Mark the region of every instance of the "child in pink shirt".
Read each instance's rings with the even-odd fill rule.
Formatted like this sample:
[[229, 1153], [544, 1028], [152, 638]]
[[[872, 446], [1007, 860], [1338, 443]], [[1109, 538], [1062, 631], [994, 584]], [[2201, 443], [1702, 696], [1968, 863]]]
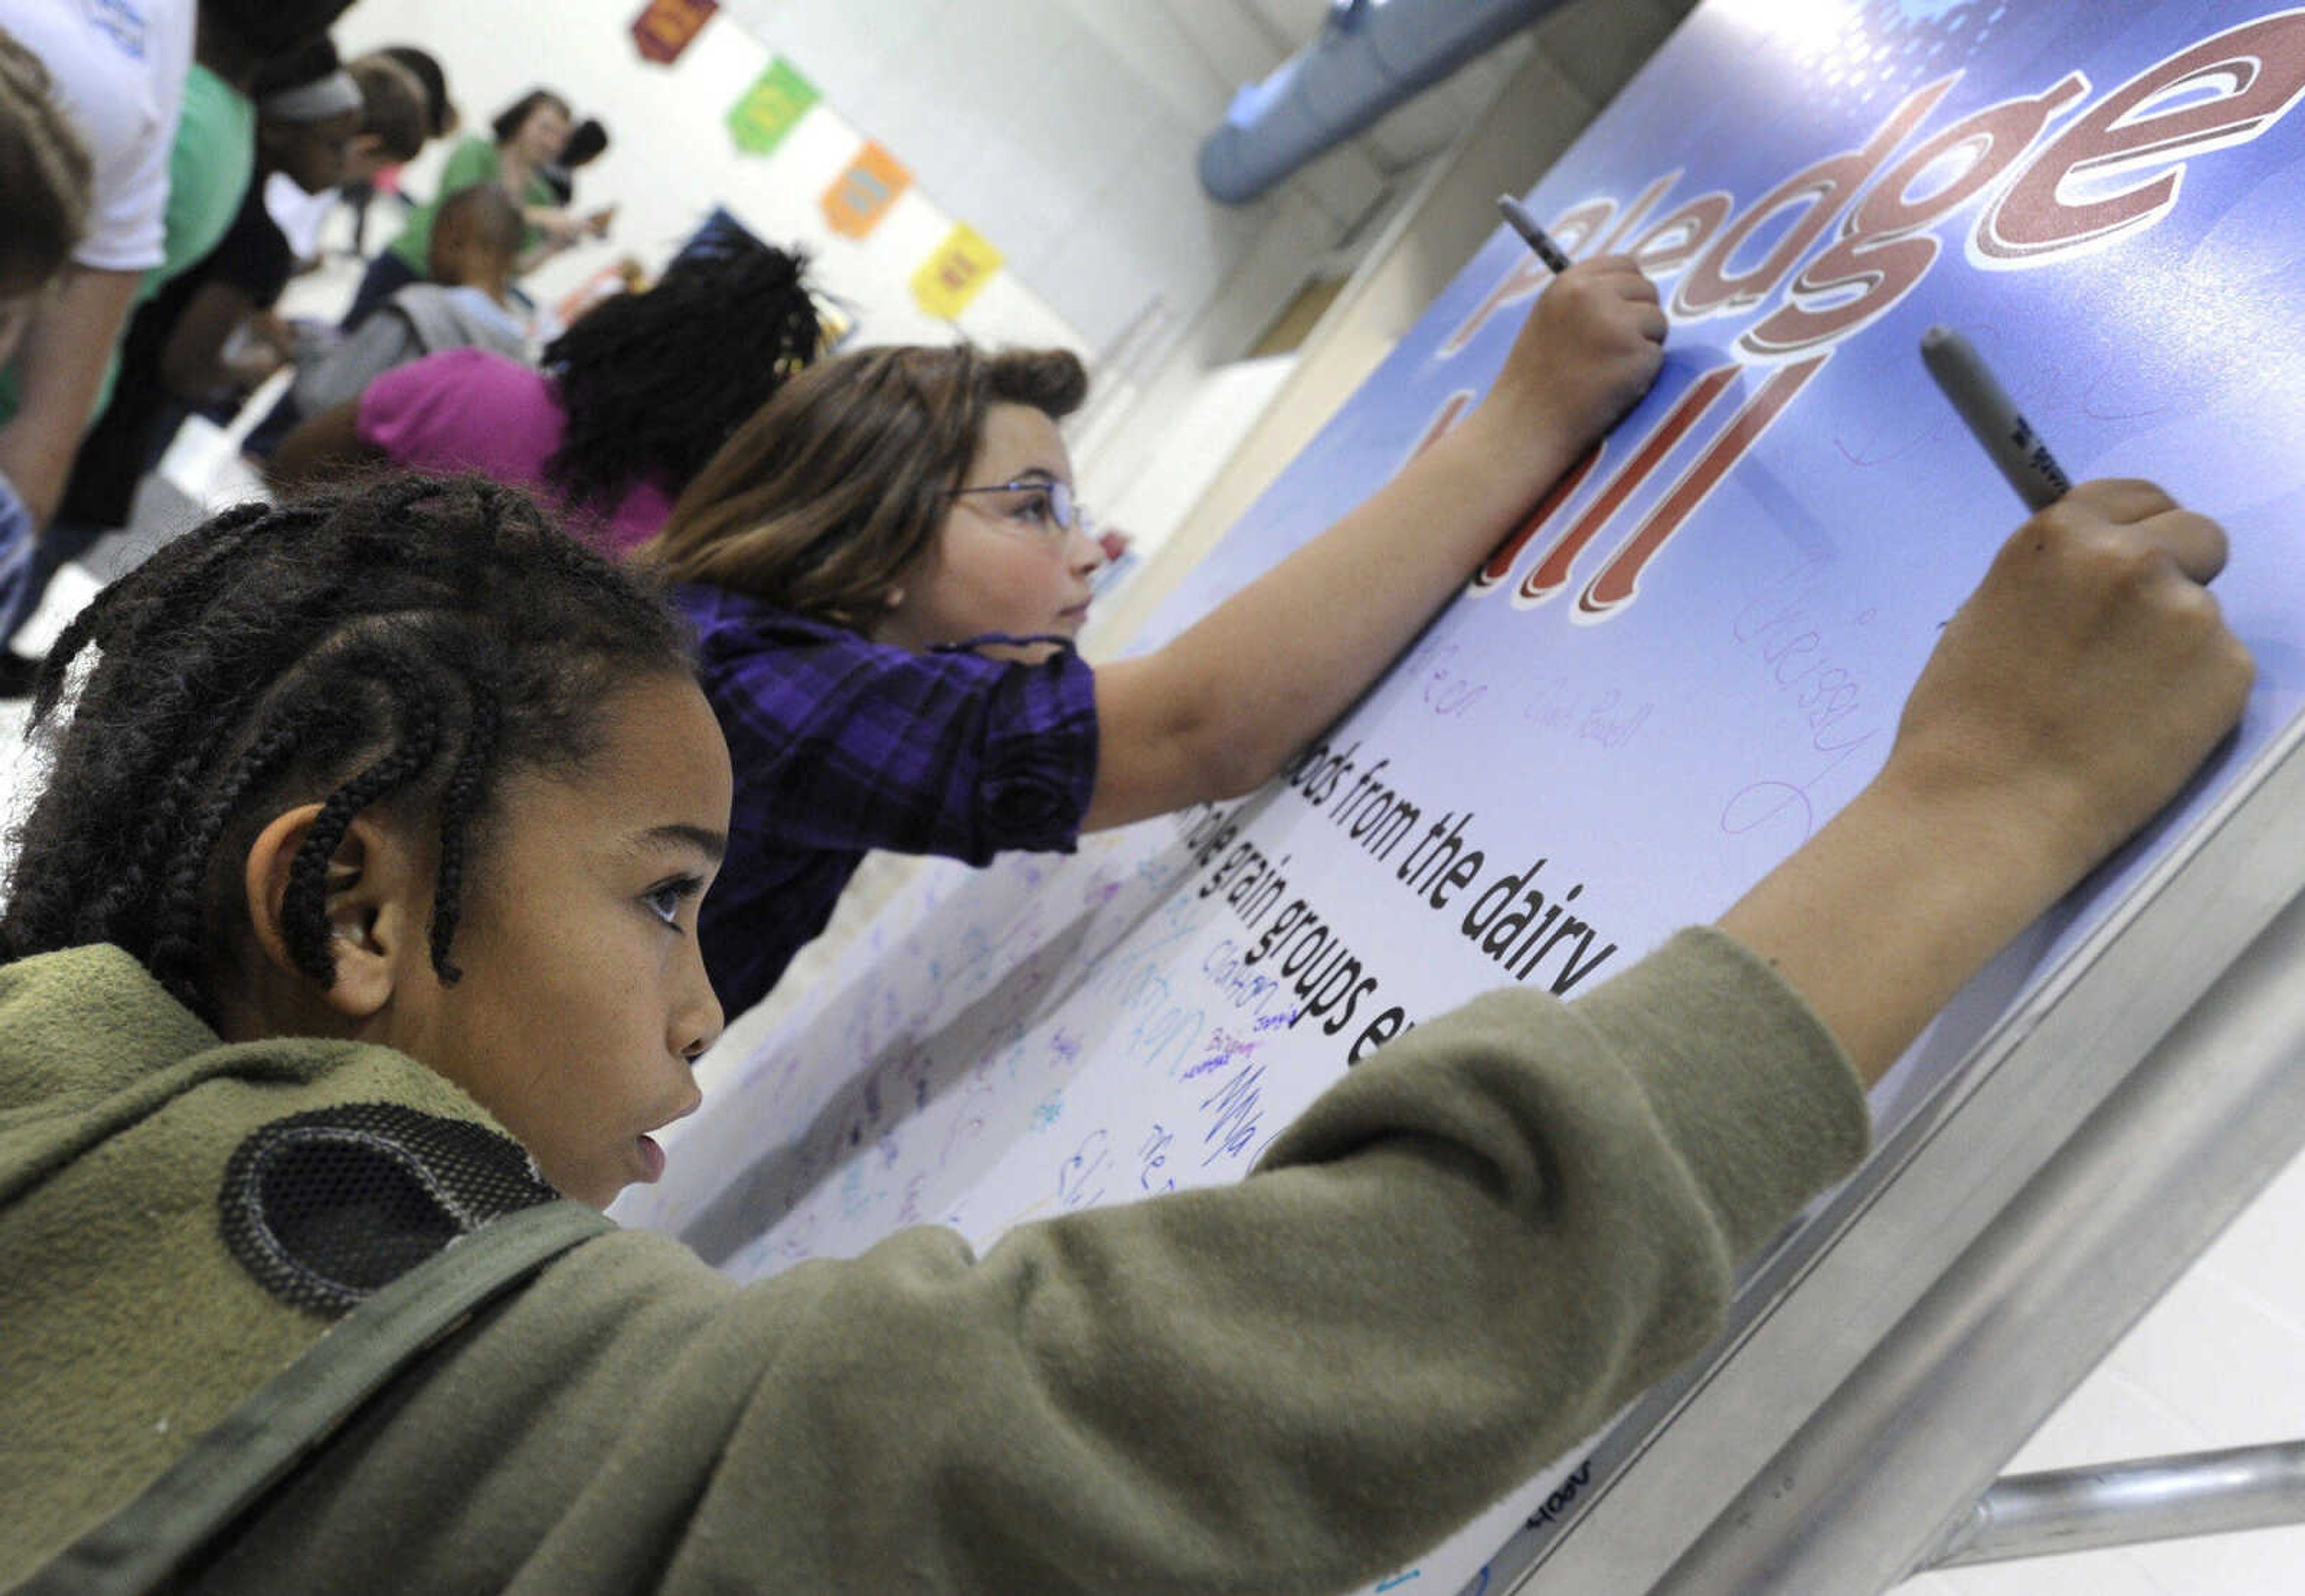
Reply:
[[273, 487], [285, 491], [357, 463], [385, 462], [432, 471], [470, 471], [542, 493], [589, 543], [615, 556], [654, 534], [689, 481], [732, 433], [790, 376], [817, 357], [822, 340], [821, 317], [804, 279], [804, 258], [725, 229], [683, 252], [651, 290], [617, 297], [592, 310], [547, 347], [541, 371], [479, 348], [447, 350], [377, 376], [358, 395], [307, 418], [281, 444], [268, 465]]
[[[547, 465], [566, 442], [567, 419], [551, 377], [495, 352], [469, 346], [440, 352], [380, 374], [354, 399], [357, 438], [393, 463], [430, 471], [474, 471], [503, 483], [549, 488]], [[600, 550], [616, 558], [652, 534], [668, 516], [675, 495], [660, 474], [630, 479], [612, 504], [583, 510], [569, 504], [570, 525]]]

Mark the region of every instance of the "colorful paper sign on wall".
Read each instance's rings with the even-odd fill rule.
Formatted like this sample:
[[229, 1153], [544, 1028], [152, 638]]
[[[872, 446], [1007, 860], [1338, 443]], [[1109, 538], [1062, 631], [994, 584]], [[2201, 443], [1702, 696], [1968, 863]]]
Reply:
[[676, 60], [719, 9], [718, 0], [651, 0], [630, 26], [632, 36], [642, 57], [651, 62], [668, 66]]
[[914, 275], [910, 284], [916, 302], [927, 314], [947, 319], [957, 319], [1001, 266], [1002, 257], [997, 248], [965, 224], [957, 224]]
[[829, 225], [837, 233], [854, 239], [867, 237], [911, 184], [911, 174], [886, 149], [869, 140], [822, 196], [821, 208]]
[[815, 88], [791, 64], [779, 57], [773, 61], [730, 110], [727, 123], [738, 150], [762, 157], [773, 151], [821, 97]]

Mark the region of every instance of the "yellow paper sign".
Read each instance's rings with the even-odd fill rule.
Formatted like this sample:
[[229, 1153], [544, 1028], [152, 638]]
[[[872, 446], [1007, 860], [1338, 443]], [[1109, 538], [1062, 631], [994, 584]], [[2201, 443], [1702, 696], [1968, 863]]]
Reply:
[[1003, 264], [999, 250], [966, 224], [957, 224], [913, 276], [910, 285], [916, 301], [928, 315], [956, 320]]

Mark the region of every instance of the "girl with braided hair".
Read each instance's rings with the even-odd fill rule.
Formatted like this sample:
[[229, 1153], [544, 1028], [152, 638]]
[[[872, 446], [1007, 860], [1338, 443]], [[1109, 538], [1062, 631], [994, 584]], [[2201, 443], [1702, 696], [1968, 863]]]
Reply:
[[1016, 1227], [983, 1255], [931, 1227], [740, 1288], [670, 1238], [616, 1229], [589, 1208], [661, 1167], [647, 1132], [697, 1104], [689, 1065], [721, 1023], [696, 946], [697, 910], [730, 824], [729, 759], [667, 607], [513, 493], [477, 481], [408, 480], [209, 520], [103, 592], [57, 644], [35, 700], [52, 769], [21, 834], [0, 934], [0, 1580], [12, 1592], [696, 1593], [736, 1590], [1323, 1594], [1398, 1567], [1576, 1440], [1717, 1332], [1739, 1264], [1858, 1157], [1868, 1130], [1863, 1091], [1983, 962], [2169, 798], [2241, 710], [2250, 663], [2200, 586], [2223, 561], [2223, 533], [2142, 483], [2086, 483], [2025, 525], [1944, 632], [1880, 778], [1713, 928], [1685, 933], [1574, 1006], [1516, 987], [1426, 1023], [1363, 1064], [1278, 1137], [1243, 1182]]
[[[692, 920], [726, 814], [720, 743], [692, 680], [679, 629], [660, 606], [606, 570], [520, 493], [481, 481], [403, 478], [367, 494], [228, 512], [157, 555], [146, 573], [105, 590], [62, 635], [33, 700], [35, 725], [55, 721], [72, 661], [94, 656], [69, 720], [53, 728], [55, 768], [22, 829], [0, 933], [7, 959], [104, 943], [126, 953], [191, 1014], [232, 1038], [278, 1024], [359, 1031], [390, 981], [415, 971], [428, 1007], [380, 1032], [386, 1040], [452, 1036], [439, 1066], [510, 1124], [531, 1117], [517, 1092], [542, 1090], [560, 1106], [621, 1123], [621, 1136], [581, 1133], [554, 1120], [523, 1139], [555, 1186], [603, 1203], [656, 1157], [644, 1133], [695, 1103], [685, 1063], [718, 1032], [719, 1016], [685, 937], [651, 983], [665, 1037], [655, 1082], [621, 1104], [580, 1051], [548, 1090], [500, 1067], [517, 1035], [464, 1015], [529, 975], [520, 950], [498, 947], [566, 891], [487, 895], [474, 915], [465, 889], [497, 870], [517, 880], [523, 838], [481, 847], [538, 782], [588, 791], [638, 757], [622, 729], [637, 707], [685, 734], [677, 763], [692, 787], [662, 831], [609, 839], [630, 853], [608, 874], [632, 886], [642, 936]], [[422, 879], [413, 921], [375, 895]], [[557, 989], [532, 993], [581, 1023], [586, 1004]], [[581, 911], [547, 938], [592, 935]], [[604, 819], [627, 807], [610, 795], [598, 811]]]

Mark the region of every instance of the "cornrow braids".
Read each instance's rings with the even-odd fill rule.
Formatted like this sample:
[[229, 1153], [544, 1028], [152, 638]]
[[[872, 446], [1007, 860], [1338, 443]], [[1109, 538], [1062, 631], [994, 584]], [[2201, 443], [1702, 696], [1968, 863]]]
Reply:
[[281, 930], [295, 967], [323, 985], [336, 973], [327, 904], [328, 864], [355, 818], [375, 809], [436, 840], [429, 955], [444, 983], [460, 977], [450, 954], [497, 793], [510, 772], [576, 770], [599, 749], [600, 705], [627, 683], [690, 669], [685, 634], [658, 591], [592, 555], [521, 492], [481, 478], [385, 477], [276, 507], [243, 505], [211, 517], [106, 589], [75, 618], [53, 649], [34, 698], [34, 728], [51, 761], [46, 785], [20, 828], [0, 925], [0, 963], [97, 940], [118, 943], [198, 1014], [216, 1020], [215, 985], [247, 920], [240, 863], [269, 819], [303, 802], [319, 807], [288, 870]]
[[445, 981], [461, 979], [462, 971], [449, 961], [448, 953], [461, 905], [465, 832], [481, 795], [482, 783], [495, 748], [498, 712], [493, 696], [475, 699], [464, 749], [447, 786], [442, 802], [434, 911], [429, 928], [432, 963]]
[[397, 711], [396, 736], [387, 752], [328, 795], [293, 859], [284, 897], [283, 918], [293, 958], [302, 972], [323, 985], [333, 980], [334, 965], [325, 936], [327, 866], [345, 836], [353, 818], [380, 800], [404, 788], [428, 770], [441, 743], [441, 709], [422, 675], [403, 660], [365, 647], [358, 652], [370, 658]]
[[157, 883], [157, 898], [144, 902], [152, 871], [140, 869], [131, 879], [136, 892], [120, 905], [118, 923], [81, 915], [74, 923], [81, 940], [150, 945], [144, 962], [164, 986], [185, 1006], [205, 1012], [202, 992], [204, 898], [208, 879], [207, 862], [238, 806], [256, 785], [276, 772], [302, 740], [302, 726], [291, 722], [270, 726], [196, 811], [188, 828], [180, 821], [168, 828], [183, 836], [175, 856]]

